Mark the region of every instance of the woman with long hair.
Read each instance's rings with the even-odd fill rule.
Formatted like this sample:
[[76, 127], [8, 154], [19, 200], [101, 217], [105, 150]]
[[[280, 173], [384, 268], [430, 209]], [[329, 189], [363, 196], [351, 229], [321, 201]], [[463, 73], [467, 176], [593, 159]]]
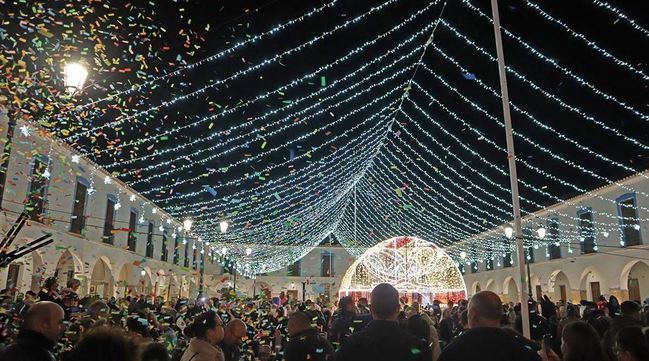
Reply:
[[224, 354], [217, 344], [223, 339], [224, 335], [223, 323], [220, 318], [215, 312], [210, 310], [195, 317], [193, 323], [184, 330], [185, 335], [192, 338], [189, 345], [182, 355], [181, 361], [224, 361]]

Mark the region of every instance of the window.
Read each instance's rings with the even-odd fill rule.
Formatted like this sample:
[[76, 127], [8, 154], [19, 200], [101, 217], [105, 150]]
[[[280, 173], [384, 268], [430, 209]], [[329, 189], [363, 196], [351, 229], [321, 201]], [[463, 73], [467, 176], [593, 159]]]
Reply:
[[503, 260], [503, 268], [512, 267], [513, 263], [512, 254], [509, 242], [511, 241], [505, 239], [504, 244], [506, 250], [508, 250], [504, 253]]
[[471, 265], [471, 272], [473, 273], [477, 273], [479, 272], [478, 263], [477, 261], [472, 261], [470, 267]]
[[593, 253], [597, 251], [595, 243], [594, 227], [592, 217], [592, 208], [585, 208], [577, 211], [578, 221], [578, 228], [581, 254]]
[[186, 239], [185, 238], [184, 247], [185, 247], [184, 252], [184, 264], [183, 262], [184, 267], [189, 267], [189, 255], [190, 241], [189, 241]]
[[321, 277], [333, 277], [333, 255], [332, 253], [327, 251], [322, 254], [321, 259]]
[[460, 271], [461, 275], [465, 275], [466, 271], [465, 269], [465, 265], [462, 263], [461, 262], [458, 266], [458, 268]]
[[492, 270], [494, 269], [493, 264], [493, 260], [491, 259], [486, 259], [485, 262], [485, 266], [486, 270]]
[[638, 217], [636, 197], [634, 193], [628, 193], [617, 198], [618, 217], [622, 235], [622, 239], [620, 243], [623, 246], [633, 246], [642, 244], [641, 229]]
[[34, 164], [32, 170], [31, 184], [27, 196], [27, 201], [25, 205], [25, 212], [29, 218], [29, 219], [41, 222], [43, 216], [46, 193], [48, 183], [48, 179], [45, 173], [48, 167], [46, 160], [40, 157], [34, 158]]
[[116, 199], [109, 195], [107, 198], [107, 202], [105, 218], [104, 222], [103, 235], [103, 243], [114, 244], [114, 234], [113, 236], [114, 223], [115, 209]]
[[559, 232], [559, 226], [558, 219], [554, 218], [556, 219], [551, 219], [547, 221], [548, 227], [548, 233], [547, 235], [549, 243], [548, 248], [548, 257], [550, 260], [557, 259], [561, 258], [561, 252]]
[[129, 223], [128, 246], [128, 250], [135, 252], [137, 244], [137, 224], [138, 212], [133, 209], [130, 212]]
[[534, 248], [531, 246], [529, 247], [527, 247], [526, 250], [525, 254], [527, 262], [530, 263], [530, 264], [535, 262]]
[[289, 266], [287, 271], [287, 276], [300, 276], [301, 272], [301, 269], [300, 260], [297, 260], [296, 262]]
[[512, 267], [513, 263], [512, 254], [511, 250], [510, 252], [506, 252], [504, 257], [503, 258], [503, 267], [505, 268]]
[[192, 257], [192, 267], [195, 271], [197, 268], [197, 261], [198, 263], [197, 251], [198, 251], [195, 245], [191, 248], [193, 248]]
[[173, 263], [177, 266], [180, 260], [180, 255], [179, 251], [180, 245], [180, 240], [177, 234], [174, 240], [174, 246], [173, 259]]
[[85, 208], [89, 186], [90, 186], [89, 182], [82, 178], [78, 178], [76, 184], [75, 194], [73, 207], [71, 219], [71, 223], [70, 232], [78, 234], [81, 234], [83, 229], [85, 228]]
[[531, 228], [529, 226], [523, 229], [524, 240], [524, 244], [528, 246], [525, 249], [525, 255], [527, 263], [534, 263], [535, 258], [534, 257], [534, 247], [533, 249], [534, 236]]
[[165, 229], [164, 229], [162, 237], [162, 245], [161, 260], [165, 262], [169, 261], [168, 260], [168, 244], [167, 233], [166, 235], [167, 230]]
[[146, 247], [145, 256], [148, 257], [153, 257], [154, 250], [153, 235], [154, 226], [154, 222], [149, 222], [148, 227], [147, 234]]

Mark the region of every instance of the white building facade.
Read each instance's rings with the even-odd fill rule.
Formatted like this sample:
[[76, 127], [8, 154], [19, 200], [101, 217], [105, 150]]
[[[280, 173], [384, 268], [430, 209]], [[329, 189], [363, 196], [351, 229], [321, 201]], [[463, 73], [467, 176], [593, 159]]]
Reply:
[[[531, 294], [536, 300], [546, 294], [554, 301], [562, 300], [576, 302], [583, 300], [596, 300], [600, 295], [617, 297], [620, 301], [629, 300], [643, 301], [649, 297], [649, 210], [649, 203], [644, 195], [649, 194], [649, 173], [645, 172], [621, 181], [541, 210], [531, 217], [524, 217], [523, 223], [526, 252], [530, 267]], [[521, 285], [514, 241], [510, 241], [511, 252], [502, 257], [469, 261], [462, 264], [466, 286], [470, 295], [482, 290], [489, 290], [499, 294], [504, 301], [518, 301]], [[535, 240], [534, 231], [541, 222], [548, 233], [543, 241]]]
[[[12, 136], [8, 137], [9, 119], [3, 111], [0, 115], [0, 123], [2, 142], [0, 150], [8, 161], [5, 181], [1, 200], [0, 227], [5, 234], [21, 213], [25, 212], [30, 216], [11, 248], [19, 247], [46, 234], [52, 234], [54, 242], [0, 269], [0, 288], [16, 288], [23, 293], [29, 289], [37, 292], [44, 278], [56, 275], [62, 288], [71, 277], [81, 281], [80, 295], [95, 294], [105, 297], [123, 297], [130, 294], [140, 293], [168, 297], [195, 297], [199, 291], [201, 249], [207, 246], [198, 242], [198, 238], [182, 230], [182, 221], [176, 220], [148, 200], [66, 146], [49, 138], [42, 129], [20, 121], [15, 124]], [[207, 256], [205, 266], [205, 286], [213, 290], [223, 270]]]
[[[342, 278], [354, 259], [342, 246], [317, 246], [303, 257], [288, 267], [265, 275], [260, 275], [253, 279], [248, 279], [237, 281], [237, 292], [249, 296], [258, 295], [264, 293], [272, 297], [278, 296], [282, 291], [292, 299], [303, 301], [308, 299], [315, 300], [321, 296], [333, 300], [337, 296]], [[232, 281], [231, 275], [228, 281]]]

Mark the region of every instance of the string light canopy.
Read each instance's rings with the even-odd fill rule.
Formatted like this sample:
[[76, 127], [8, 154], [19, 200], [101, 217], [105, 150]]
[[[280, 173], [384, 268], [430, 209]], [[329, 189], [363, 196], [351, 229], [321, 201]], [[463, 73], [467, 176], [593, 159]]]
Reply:
[[350, 295], [357, 297], [366, 297], [377, 284], [384, 283], [391, 284], [404, 296], [419, 300], [425, 303], [432, 303], [433, 299], [445, 302], [451, 300], [456, 301], [466, 297], [466, 288], [461, 274], [451, 258], [441, 249], [432, 243], [416, 237], [401, 236], [388, 239], [370, 248], [351, 265], [342, 280], [339, 292], [341, 296]]

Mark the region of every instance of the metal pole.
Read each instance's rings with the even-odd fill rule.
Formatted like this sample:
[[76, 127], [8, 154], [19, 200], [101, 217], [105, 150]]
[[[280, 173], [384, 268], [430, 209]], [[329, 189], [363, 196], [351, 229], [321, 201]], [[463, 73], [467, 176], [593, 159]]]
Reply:
[[204, 278], [205, 258], [205, 252], [204, 254], [205, 248], [205, 246], [206, 245], [202, 244], [203, 250], [202, 248], [203, 253], [201, 255], [200, 260], [201, 258], [200, 273], [199, 296], [199, 297], [203, 297], [204, 291]]
[[[529, 260], [526, 255], [525, 259], [527, 272], [527, 273], [528, 293], [531, 298], [533, 294], [532, 291], [531, 277], [530, 266], [530, 260]], [[529, 256], [529, 252], [528, 250], [528, 254]]]
[[236, 296], [236, 285], [237, 277], [236, 262], [234, 262], [233, 269], [234, 280], [233, 285], [233, 289]]
[[518, 264], [521, 289], [520, 295], [522, 326], [523, 335], [530, 339], [530, 329], [528, 301], [528, 291], [525, 267], [525, 260], [522, 230], [522, 224], [520, 208], [515, 155], [514, 149], [513, 134], [510, 110], [503, 49], [497, 0], [491, 0], [496, 48], [498, 57], [498, 62], [499, 76], [502, 98], [503, 112], [505, 124], [508, 162], [512, 195], [512, 202], [514, 217], [514, 223], [515, 237], [517, 245]]

